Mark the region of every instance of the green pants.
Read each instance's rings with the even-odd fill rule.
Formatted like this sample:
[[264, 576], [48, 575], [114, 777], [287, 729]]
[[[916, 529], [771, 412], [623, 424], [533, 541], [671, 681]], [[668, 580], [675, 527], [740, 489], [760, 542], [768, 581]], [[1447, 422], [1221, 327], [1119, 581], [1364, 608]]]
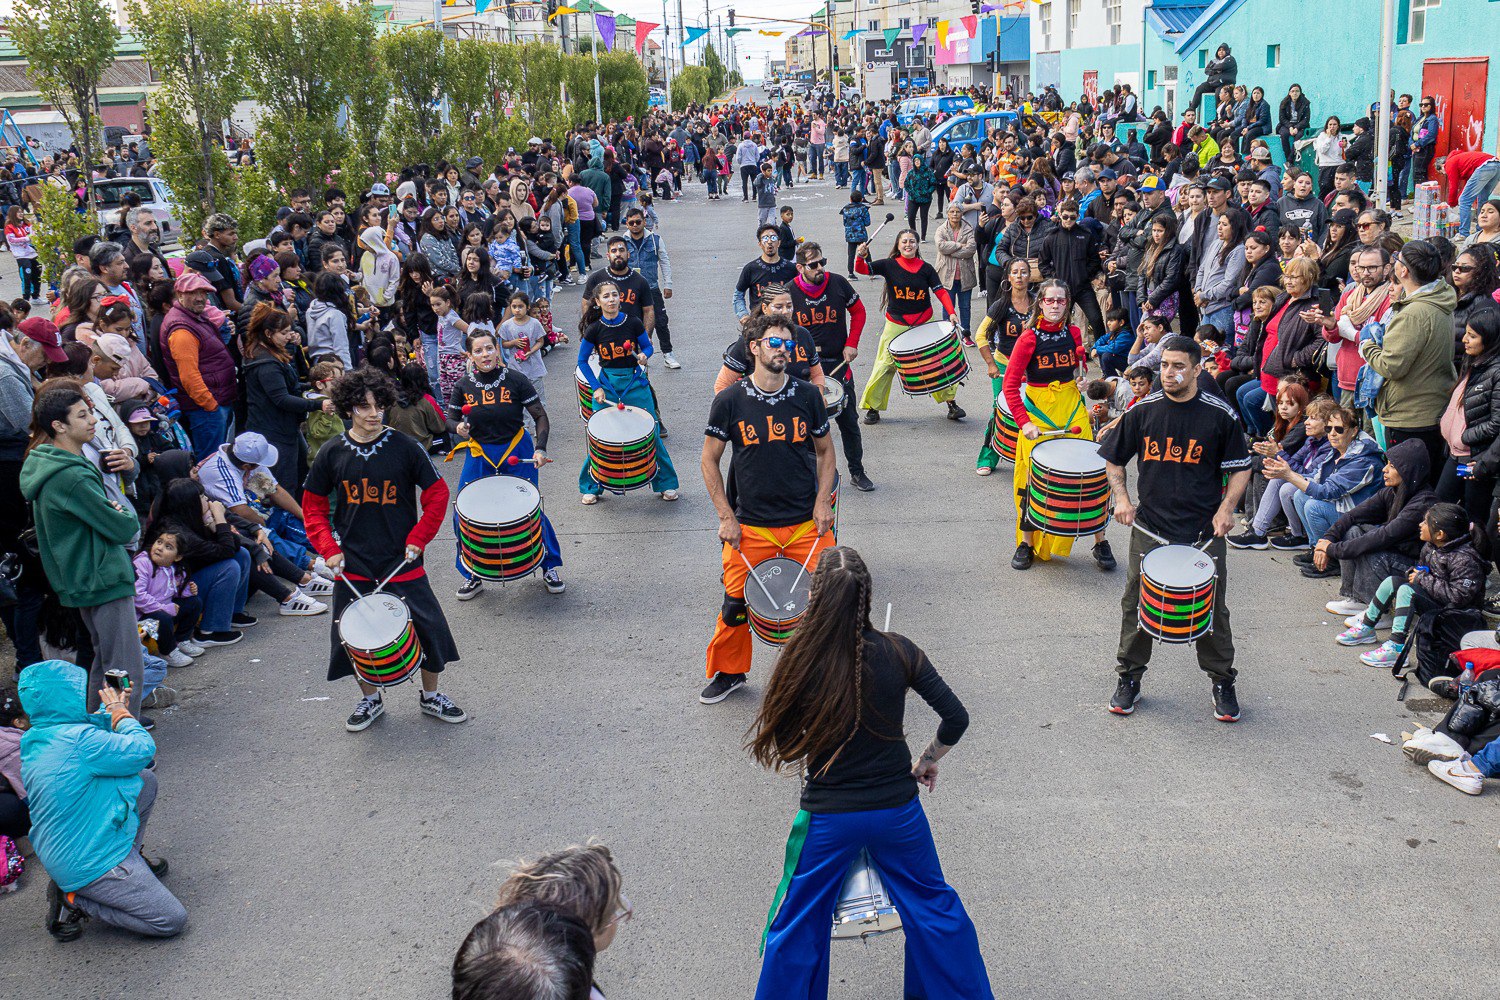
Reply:
[[[1121, 601], [1122, 616], [1117, 671], [1119, 675], [1139, 679], [1146, 669], [1157, 641], [1139, 628], [1140, 570], [1142, 558], [1161, 544], [1132, 527], [1127, 567], [1127, 581]], [[1233, 665], [1234, 649], [1227, 600], [1226, 542], [1223, 537], [1215, 537], [1205, 551], [1214, 562], [1217, 575], [1211, 631], [1194, 642], [1199, 667], [1217, 680], [1233, 680], [1237, 674]]]
[[[863, 390], [859, 403], [861, 409], [881, 411], [887, 409], [892, 381], [896, 374], [896, 368], [889, 350], [891, 341], [911, 327], [892, 322], [887, 317], [879, 343], [871, 376]], [[945, 403], [956, 399], [957, 385], [936, 392], [931, 396], [936, 402]]]
[[994, 446], [994, 442], [997, 431], [995, 409], [994, 402], [998, 401], [1002, 392], [1004, 382], [1003, 377], [991, 379], [993, 399], [985, 436], [976, 463], [976, 468], [986, 468], [995, 469], [1001, 460], [1001, 456]]

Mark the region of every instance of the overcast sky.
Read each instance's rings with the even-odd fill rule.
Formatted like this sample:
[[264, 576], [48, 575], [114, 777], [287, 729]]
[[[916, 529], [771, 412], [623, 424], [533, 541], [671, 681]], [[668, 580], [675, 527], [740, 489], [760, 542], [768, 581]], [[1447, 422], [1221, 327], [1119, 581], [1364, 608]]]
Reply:
[[[736, 11], [736, 25], [753, 29], [737, 34], [733, 40], [739, 51], [738, 68], [745, 77], [759, 79], [762, 74], [767, 54], [778, 60], [784, 57], [785, 41], [798, 31], [806, 29], [804, 25], [744, 20], [740, 14], [751, 14], [760, 17], [788, 17], [806, 20], [823, 5], [812, 0], [734, 0], [708, 0], [708, 12], [715, 20], [722, 18], [724, 27], [728, 28], [728, 11], [732, 6]], [[619, 13], [650, 22], [663, 22], [663, 8], [660, 0], [600, 0]], [[704, 25], [704, 1], [682, 0], [682, 14], [687, 27]], [[675, 31], [677, 20], [677, 0], [668, 0], [669, 17]], [[688, 49], [690, 61], [697, 63], [702, 46], [700, 42]], [[758, 34], [759, 29], [784, 31], [780, 37], [769, 37]], [[650, 36], [659, 43], [663, 41], [661, 28]]]

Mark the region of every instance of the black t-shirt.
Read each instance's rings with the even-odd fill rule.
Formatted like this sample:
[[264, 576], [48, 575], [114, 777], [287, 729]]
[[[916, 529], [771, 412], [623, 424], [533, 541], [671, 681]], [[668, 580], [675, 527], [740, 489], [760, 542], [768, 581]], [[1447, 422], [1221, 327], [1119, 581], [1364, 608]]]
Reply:
[[909, 271], [893, 258], [868, 260], [868, 268], [871, 274], [885, 279], [887, 291], [885, 309], [888, 316], [900, 320], [913, 319], [931, 311], [930, 290], [942, 287], [942, 281], [931, 264], [923, 260], [915, 272]]
[[860, 299], [857, 292], [847, 278], [837, 274], [829, 274], [821, 292], [814, 296], [805, 291], [797, 281], [792, 282], [791, 293], [796, 321], [810, 332], [822, 358], [834, 362], [841, 361], [848, 338], [849, 308]]
[[[411, 437], [387, 428], [377, 439], [367, 444], [353, 442], [346, 433], [334, 438], [321, 447], [305, 481], [304, 490], [331, 500], [333, 527], [346, 558], [348, 572], [371, 579], [384, 579], [404, 557], [406, 541], [419, 519], [418, 494], [439, 480], [438, 474], [422, 446]], [[423, 564], [420, 555], [413, 568]]]
[[784, 527], [810, 521], [817, 498], [816, 454], [812, 439], [826, 436], [830, 426], [820, 391], [812, 384], [789, 376], [779, 392], [769, 396], [761, 392], [750, 378], [743, 378], [714, 396], [705, 433], [732, 446], [730, 469], [729, 501], [741, 523], [764, 527]]
[[903, 723], [907, 689], [915, 690], [941, 718], [936, 737], [950, 747], [962, 737], [969, 723], [968, 713], [920, 648], [903, 636], [871, 630], [862, 633], [864, 674], [862, 724], [825, 772], [826, 759], [809, 760], [800, 807], [811, 813], [837, 813], [894, 808], [907, 804], [919, 789], [911, 774], [912, 755], [904, 737]]
[[[508, 444], [524, 425], [523, 416], [526, 408], [540, 402], [533, 384], [523, 373], [498, 365], [495, 370], [464, 375], [454, 386], [448, 404], [448, 416], [453, 420], [469, 423], [471, 440], [483, 445]], [[467, 404], [471, 411], [466, 416], [461, 409]]]
[[612, 325], [602, 320], [590, 324], [584, 334], [584, 340], [593, 345], [598, 355], [601, 368], [618, 369], [629, 369], [637, 366], [636, 352], [642, 350], [641, 339], [646, 333], [640, 319], [622, 313], [622, 322]]
[[624, 313], [643, 323], [644, 319], [644, 308], [654, 304], [649, 283], [636, 270], [631, 270], [624, 276], [618, 275], [605, 268], [592, 272], [587, 279], [583, 291], [584, 298], [590, 297], [597, 286], [606, 281], [616, 284], [621, 294], [621, 308]]
[[1021, 334], [1026, 327], [1027, 314], [1016, 310], [1008, 289], [1002, 291], [1002, 295], [991, 304], [987, 312], [987, 316], [993, 324], [989, 336], [992, 355], [1000, 357], [1008, 358]]
[[1138, 457], [1138, 518], [1142, 526], [1176, 543], [1195, 543], [1212, 532], [1212, 518], [1222, 499], [1224, 475], [1250, 469], [1250, 455], [1228, 402], [1200, 391], [1187, 403], [1172, 402], [1163, 392], [1152, 393], [1127, 411], [1113, 433], [1100, 445], [1100, 454], [1108, 462], [1123, 467]]
[[771, 284], [790, 284], [797, 274], [795, 262], [791, 260], [781, 259], [769, 264], [758, 257], [745, 264], [740, 273], [736, 286], [736, 291], [745, 293], [746, 307], [753, 306], [759, 298], [762, 287]]
[[[793, 377], [806, 381], [811, 380], [811, 368], [813, 363], [820, 360], [810, 331], [798, 326], [795, 333], [795, 346], [788, 352], [789, 356], [786, 372]], [[743, 376], [752, 370], [752, 362], [743, 338], [738, 336], [724, 351], [723, 362], [726, 367]]]

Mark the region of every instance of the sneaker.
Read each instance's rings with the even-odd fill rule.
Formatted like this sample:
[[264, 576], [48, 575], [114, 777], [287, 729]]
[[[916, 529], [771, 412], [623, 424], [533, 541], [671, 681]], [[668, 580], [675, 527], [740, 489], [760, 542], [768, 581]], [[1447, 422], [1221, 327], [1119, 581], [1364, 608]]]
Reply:
[[1474, 765], [1467, 753], [1454, 762], [1434, 760], [1427, 764], [1428, 771], [1440, 780], [1466, 794], [1476, 796], [1482, 792], [1484, 775]]
[[666, 368], [675, 370], [681, 368], [681, 364], [677, 360], [672, 352], [665, 352], [663, 356], [663, 361]]
[[179, 648], [174, 650], [165, 657], [167, 663], [169, 667], [180, 668], [192, 665], [194, 659]]
[[976, 343], [972, 336], [968, 331], [964, 331], [961, 337], [962, 341], [964, 347], [975, 347]]
[[205, 648], [197, 643], [190, 640], [183, 640], [178, 642], [177, 647], [177, 651], [183, 652], [188, 656], [194, 658], [201, 656], [206, 652]]
[[1402, 653], [1402, 646], [1388, 639], [1376, 649], [1359, 655], [1360, 661], [1371, 667], [1390, 667], [1396, 663]]
[[590, 493], [586, 493], [581, 495], [581, 503], [584, 505], [593, 505], [599, 502], [599, 495]]
[[144, 729], [149, 732], [153, 731], [155, 727], [155, 719], [142, 713], [137, 720]]
[[1422, 727], [1402, 742], [1403, 753], [1416, 764], [1424, 767], [1433, 761], [1454, 761], [1459, 759], [1465, 754], [1463, 748], [1449, 736]]
[[866, 492], [870, 492], [874, 491], [876, 487], [864, 472], [850, 472], [850, 481], [859, 491]]
[[1374, 628], [1364, 621], [1363, 615], [1336, 637], [1336, 642], [1345, 646], [1352, 646], [1375, 643], [1379, 641]]
[[863, 421], [867, 425], [871, 425], [878, 424], [880, 420], [880, 414], [878, 410], [872, 409], [867, 409]]
[[1341, 616], [1349, 616], [1361, 613], [1366, 609], [1368, 604], [1345, 598], [1340, 598], [1325, 604], [1325, 610], [1331, 614]]
[[1314, 551], [1310, 549], [1299, 553], [1293, 557], [1293, 564], [1301, 567], [1314, 566]]
[[732, 674], [721, 672], [717, 672], [700, 694], [699, 701], [704, 704], [716, 704], [723, 701], [734, 691], [746, 685], [746, 676], [742, 673]]
[[158, 685], [142, 699], [142, 708], [159, 709], [169, 707], [177, 702], [177, 691], [173, 688], [163, 685]]
[[1133, 713], [1141, 697], [1139, 679], [1121, 675], [1116, 689], [1108, 707], [1110, 712], [1114, 714], [1127, 716]]
[[1034, 558], [1034, 551], [1028, 543], [1022, 542], [1017, 548], [1013, 556], [1011, 563], [1012, 568], [1018, 570], [1027, 570], [1032, 566]]
[[1304, 578], [1313, 579], [1323, 579], [1341, 576], [1341, 570], [1339, 562], [1333, 559], [1329, 559], [1326, 569], [1320, 570], [1314, 565], [1310, 564], [1301, 567], [1301, 574]]
[[447, 723], [456, 724], [461, 723], [467, 720], [467, 714], [449, 698], [440, 692], [433, 692], [430, 698], [424, 691], [419, 697], [420, 707], [423, 713]]
[[1486, 599], [1483, 603], [1483, 613], [1490, 618], [1500, 618], [1500, 595], [1496, 595]]
[[328, 605], [318, 601], [298, 590], [279, 606], [279, 614], [285, 616], [314, 616], [328, 611]]
[[544, 582], [549, 593], [560, 594], [564, 592], [566, 588], [566, 584], [562, 579], [559, 570], [555, 568], [546, 571], [544, 574]]
[[470, 578], [462, 584], [456, 593], [457, 599], [461, 601], [468, 601], [478, 596], [483, 588], [483, 582], [477, 578]]
[[353, 732], [360, 732], [370, 727], [385, 711], [382, 695], [377, 694], [364, 696], [356, 706], [353, 712], [346, 721], [346, 730]]
[[1108, 540], [1101, 540], [1093, 546], [1092, 556], [1096, 567], [1102, 571], [1109, 572], [1117, 569], [1117, 563]]
[[1240, 709], [1233, 681], [1216, 681], [1213, 686], [1214, 708], [1214, 716], [1218, 721], [1230, 723], [1238, 721], [1240, 717]]
[[46, 928], [49, 934], [59, 942], [69, 942], [77, 940], [83, 933], [83, 923], [87, 918], [85, 914], [70, 903], [67, 897], [53, 880], [48, 879]]
[[317, 556], [311, 570], [315, 575], [330, 580], [336, 579], [335, 574], [328, 567], [323, 557]]
[[1263, 550], [1268, 548], [1270, 544], [1269, 539], [1265, 535], [1257, 533], [1252, 530], [1228, 537], [1227, 541], [1230, 546], [1237, 549], [1246, 549]]
[[1428, 690], [1442, 698], [1454, 701], [1458, 699], [1461, 690], [1457, 679], [1453, 677], [1439, 676], [1431, 679], [1427, 684]]
[[236, 630], [228, 630], [212, 632], [206, 632], [199, 630], [195, 630], [193, 640], [199, 647], [222, 646], [237, 644], [243, 637], [243, 633]]
[[954, 401], [951, 400], [947, 402], [947, 419], [954, 421], [962, 421], [966, 416], [966, 412]]
[[332, 595], [334, 588], [334, 583], [330, 580], [314, 574], [309, 582], [301, 585], [302, 592], [313, 597], [318, 597]]
[[1308, 548], [1308, 538], [1302, 535], [1286, 534], [1269, 541], [1270, 547], [1282, 551], [1302, 550]]
[[153, 858], [147, 855], [142, 851], [141, 856], [154, 876], [159, 879], [163, 878], [169, 871], [169, 863], [167, 859], [163, 858]]
[[677, 490], [673, 489], [663, 491], [659, 494], [659, 498], [663, 501], [671, 502], [679, 499], [679, 494]]
[[983, 477], [987, 477], [993, 474], [994, 470], [992, 467], [978, 466], [975, 470], [976, 475]]
[[235, 612], [231, 618], [231, 627], [234, 629], [243, 629], [251, 627], [257, 624], [258, 619], [243, 612]]

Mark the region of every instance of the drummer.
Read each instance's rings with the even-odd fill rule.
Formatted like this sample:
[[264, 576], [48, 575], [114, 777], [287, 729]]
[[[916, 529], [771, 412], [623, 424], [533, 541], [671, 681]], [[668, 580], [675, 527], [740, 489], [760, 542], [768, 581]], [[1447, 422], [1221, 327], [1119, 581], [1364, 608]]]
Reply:
[[[498, 474], [521, 478], [539, 487], [539, 468], [552, 461], [545, 455], [550, 429], [549, 418], [530, 379], [502, 363], [498, 340], [493, 330], [472, 331], [465, 339], [469, 363], [467, 373], [455, 384], [447, 406], [448, 430], [461, 442], [450, 455], [464, 449], [468, 452], [461, 472], [458, 493], [475, 480]], [[545, 552], [542, 564], [544, 582], [549, 593], [560, 594], [566, 589], [559, 570], [562, 563], [559, 543], [548, 517], [540, 514]], [[456, 557], [456, 566], [464, 582], [455, 594], [461, 602], [475, 598], [483, 588], [483, 581], [474, 576], [461, 558]], [[535, 443], [523, 424], [528, 413], [536, 425]], [[454, 521], [456, 547], [463, 549], [456, 509]], [[520, 460], [511, 466], [511, 457]]]
[[808, 241], [799, 246], [796, 255], [798, 274], [790, 286], [793, 313], [797, 323], [809, 331], [817, 347], [824, 373], [835, 373], [844, 390], [844, 404], [835, 416], [851, 481], [858, 490], [869, 492], [875, 488], [864, 470], [862, 441], [855, 398], [852, 365], [858, 354], [858, 345], [865, 323], [865, 310], [857, 292], [847, 278], [828, 269], [826, 257], [819, 243]]
[[[1019, 429], [1013, 475], [1013, 486], [1017, 504], [1017, 548], [1010, 565], [1016, 570], [1028, 570], [1036, 557], [1048, 562], [1052, 557], [1070, 554], [1073, 538], [1053, 535], [1037, 529], [1028, 516], [1027, 493], [1031, 472], [1031, 452], [1039, 442], [1065, 437], [1092, 440], [1092, 429], [1081, 391], [1085, 357], [1079, 328], [1066, 323], [1072, 308], [1071, 296], [1065, 283], [1052, 279], [1040, 284], [1037, 301], [1011, 351], [1002, 384], [1005, 399]], [[1093, 558], [1099, 570], [1112, 571], [1117, 565], [1103, 529], [1095, 537]]]
[[741, 327], [750, 319], [755, 303], [759, 301], [762, 287], [768, 284], [784, 284], [790, 282], [797, 274], [796, 264], [790, 259], [783, 259], [780, 254], [781, 239], [778, 225], [767, 223], [759, 226], [756, 233], [760, 254], [742, 267], [733, 295], [732, 306]]
[[[920, 257], [918, 233], [906, 228], [898, 233], [890, 257], [872, 263], [868, 241], [856, 250], [855, 270], [857, 274], [878, 276], [886, 280], [882, 300], [885, 322], [877, 349], [873, 370], [860, 398], [859, 407], [865, 410], [864, 423], [878, 424], [881, 411], [887, 407], [896, 367], [890, 352], [890, 343], [907, 329], [932, 321], [931, 297], [935, 296], [944, 306], [948, 315], [955, 315], [951, 297], [933, 266]], [[934, 401], [947, 404], [947, 418], [960, 421], [967, 415], [956, 403], [957, 386], [953, 385], [932, 394]]]
[[[586, 299], [580, 323], [581, 335], [577, 359], [578, 371], [589, 381], [596, 407], [609, 403], [621, 403], [644, 410], [657, 422], [656, 460], [657, 468], [649, 486], [664, 501], [677, 501], [679, 481], [660, 433], [660, 423], [644, 362], [654, 351], [648, 330], [639, 319], [623, 311], [620, 288], [610, 278], [597, 283], [592, 301]], [[578, 480], [583, 505], [596, 504], [604, 490], [590, 473], [589, 461], [586, 457]], [[588, 361], [597, 353], [600, 371], [595, 372]]]
[[[423, 551], [438, 532], [447, 507], [450, 490], [416, 440], [383, 425], [385, 412], [397, 404], [397, 387], [388, 377], [372, 368], [358, 368], [335, 381], [330, 395], [341, 416], [352, 421], [349, 429], [320, 448], [305, 483], [302, 503], [308, 539], [333, 573], [347, 576], [333, 591], [333, 634], [327, 679], [334, 681], [355, 673], [339, 636], [339, 619], [357, 596], [347, 581], [354, 581], [365, 594], [399, 568], [383, 590], [405, 603], [423, 653], [420, 711], [447, 723], [463, 723], [468, 715], [437, 688], [446, 664], [459, 658], [459, 652], [423, 569]], [[381, 690], [358, 679], [363, 696], [345, 723], [351, 733], [365, 730], [386, 711]], [[337, 510], [330, 515], [331, 499], [337, 501]]]
[[[993, 399], [997, 405], [1001, 397], [1010, 354], [1026, 325], [1027, 318], [1036, 304], [1030, 285], [1030, 267], [1026, 259], [1016, 258], [1011, 261], [1006, 270], [1007, 285], [991, 304], [976, 333], [975, 339], [992, 384]], [[991, 476], [1001, 457], [994, 445], [997, 429], [996, 417], [993, 406], [991, 416], [976, 464], [976, 475]]]
[[[795, 324], [786, 316], [766, 314], [750, 319], [743, 334], [753, 364], [749, 375], [717, 393], [711, 406], [701, 460], [703, 479], [719, 517], [724, 601], [706, 657], [707, 684], [698, 700], [714, 705], [745, 684], [752, 652], [744, 593], [749, 565], [780, 555], [815, 568], [818, 553], [832, 543], [833, 514], [830, 499], [837, 467], [822, 395], [811, 383], [787, 375], [791, 347], [795, 344]], [[726, 445], [732, 445], [728, 493], [720, 464]]]
[[[1207, 553], [1213, 560], [1217, 574], [1211, 632], [1195, 641], [1198, 664], [1213, 680], [1214, 718], [1233, 723], [1241, 717], [1235, 690], [1234, 648], [1226, 599], [1227, 573], [1225, 537], [1235, 525], [1234, 511], [1249, 482], [1251, 458], [1230, 405], [1217, 396], [1200, 391], [1201, 350], [1196, 340], [1171, 334], [1162, 341], [1160, 376], [1163, 388], [1128, 409], [1101, 448], [1114, 498], [1114, 517], [1121, 525], [1133, 526], [1127, 565], [1127, 582], [1121, 601], [1122, 619], [1117, 668], [1119, 682], [1108, 709], [1118, 715], [1131, 715], [1140, 697], [1140, 679], [1146, 670], [1155, 643], [1138, 625], [1141, 558], [1163, 544], [1195, 544], [1208, 537]], [[1124, 467], [1137, 458], [1139, 507], [1130, 500]]]
[[[810, 331], [797, 324], [793, 311], [793, 297], [788, 285], [773, 283], [761, 286], [760, 298], [752, 312], [752, 316], [763, 314], [783, 316], [794, 324], [795, 335], [786, 371], [792, 377], [811, 382], [822, 389], [826, 380], [819, 352]], [[715, 395], [747, 374], [752, 364], [742, 332], [725, 348], [721, 369], [714, 386]]]

